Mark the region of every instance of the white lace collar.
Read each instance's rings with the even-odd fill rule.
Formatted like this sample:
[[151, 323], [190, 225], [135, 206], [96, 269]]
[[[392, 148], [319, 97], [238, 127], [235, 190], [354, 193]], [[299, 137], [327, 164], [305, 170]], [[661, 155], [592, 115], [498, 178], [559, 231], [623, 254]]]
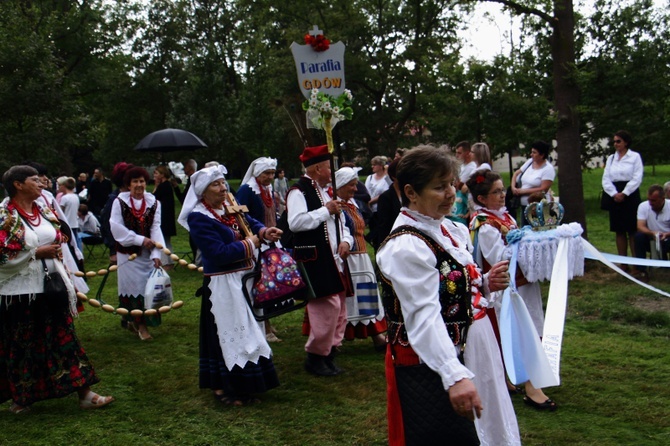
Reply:
[[476, 211], [477, 211], [481, 210], [489, 213], [503, 220], [505, 219], [508, 214], [509, 216], [509, 214], [506, 207], [504, 206], [502, 207], [498, 210], [493, 210], [477, 204], [475, 203], [474, 207]]
[[[416, 211], [403, 207], [395, 223], [394, 228], [402, 225], [408, 225], [420, 230], [428, 235], [442, 247], [460, 264], [464, 266], [475, 262], [472, 256], [468, 249], [469, 235], [467, 229], [464, 225], [459, 226], [450, 220], [446, 219], [435, 219], [424, 215]], [[457, 242], [458, 247], [454, 246], [449, 238], [443, 234], [441, 228], [444, 228], [453, 238]]]

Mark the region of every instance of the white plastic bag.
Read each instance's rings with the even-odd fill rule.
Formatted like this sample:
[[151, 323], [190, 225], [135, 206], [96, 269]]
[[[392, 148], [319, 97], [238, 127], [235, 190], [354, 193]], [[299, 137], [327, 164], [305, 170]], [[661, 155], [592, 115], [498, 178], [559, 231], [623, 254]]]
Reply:
[[144, 297], [144, 301], [145, 309], [157, 309], [163, 306], [169, 306], [173, 300], [172, 290], [170, 277], [162, 267], [153, 269], [149, 277], [145, 288]]

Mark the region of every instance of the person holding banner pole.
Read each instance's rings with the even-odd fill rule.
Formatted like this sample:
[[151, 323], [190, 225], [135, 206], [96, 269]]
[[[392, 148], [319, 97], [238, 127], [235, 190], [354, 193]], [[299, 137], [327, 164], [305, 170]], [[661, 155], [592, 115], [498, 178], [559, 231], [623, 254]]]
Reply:
[[[517, 224], [515, 220], [507, 211], [505, 204], [505, 197], [506, 191], [502, 180], [499, 174], [490, 170], [477, 170], [468, 181], [467, 186], [472, 195], [475, 206], [475, 212], [472, 217], [470, 227], [475, 247], [475, 259], [484, 272], [490, 271], [491, 266], [504, 259], [504, 253], [507, 242], [505, 236], [510, 230], [517, 229]], [[529, 283], [520, 270], [515, 280], [518, 291], [527, 308], [538, 336], [543, 332], [544, 316], [540, 286], [537, 282]], [[525, 384], [525, 392], [524, 403], [538, 410], [556, 411], [558, 405], [540, 389], [533, 386], [528, 380]], [[499, 343], [500, 337], [497, 327], [497, 318], [493, 309], [489, 309], [488, 313], [495, 328]]]
[[294, 234], [294, 259], [302, 263], [313, 287], [316, 297], [308, 302], [307, 308], [310, 324], [309, 336], [305, 346], [306, 353], [305, 370], [313, 375], [332, 377], [340, 374], [344, 371], [334, 363], [334, 357], [343, 338], [346, 326], [346, 296], [351, 294], [351, 280], [345, 263], [354, 240], [340, 217], [342, 204], [330, 196], [328, 185], [331, 181], [331, 156], [326, 145], [311, 147], [306, 147], [299, 157], [305, 168], [305, 174], [289, 191], [287, 198], [287, 217], [289, 228]]

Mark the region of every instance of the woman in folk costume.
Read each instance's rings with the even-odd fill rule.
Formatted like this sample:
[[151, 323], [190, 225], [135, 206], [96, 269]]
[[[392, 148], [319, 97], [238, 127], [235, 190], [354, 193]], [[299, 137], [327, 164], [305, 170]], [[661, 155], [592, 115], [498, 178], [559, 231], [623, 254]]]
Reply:
[[[280, 238], [282, 231], [274, 227], [266, 227], [254, 218], [229, 213], [228, 189], [223, 175], [227, 172], [224, 166], [220, 165], [202, 169], [190, 176], [191, 184], [179, 217], [178, 222], [187, 229], [202, 254], [204, 273], [200, 322], [200, 388], [212, 389], [215, 398], [223, 404], [240, 406], [258, 401], [254, 395], [265, 392], [280, 385], [272, 360], [272, 352], [265, 338], [262, 326], [256, 321], [243, 293], [242, 276], [253, 268], [261, 243], [277, 242]], [[245, 237], [239, 228], [245, 218], [253, 235]]]
[[[236, 195], [236, 199], [240, 205], [246, 205], [249, 211], [248, 215], [262, 223], [267, 227], [272, 227], [276, 225], [276, 221], [277, 211], [272, 187], [277, 165], [277, 159], [266, 157], [260, 157], [252, 162], [242, 180], [242, 184]], [[269, 320], [264, 323], [266, 336], [268, 342], [281, 342], [281, 339], [276, 336], [276, 331]]]
[[[146, 192], [146, 184], [149, 179], [149, 173], [142, 167], [132, 167], [124, 174], [124, 185], [128, 188], [128, 192], [120, 192], [112, 206], [110, 220], [110, 230], [116, 242], [117, 262], [119, 267], [118, 278], [119, 307], [131, 310], [138, 309], [145, 310], [144, 297], [146, 283], [154, 268], [160, 268], [162, 250], [155, 246], [164, 246], [165, 242], [160, 228], [161, 220], [161, 206], [155, 196]], [[147, 327], [160, 325], [161, 321], [160, 313], [150, 316], [133, 316], [129, 314], [124, 317], [128, 322], [128, 329], [137, 333], [140, 339], [144, 341], [152, 339]], [[129, 262], [129, 257], [136, 253], [136, 258]]]
[[[83, 255], [77, 246], [76, 242], [71, 237], [71, 231], [67, 226], [67, 218], [58, 204], [54, 196], [49, 190], [50, 180], [48, 176], [48, 171], [46, 166], [42, 164], [34, 162], [28, 162], [27, 165], [36, 169], [43, 186], [40, 197], [36, 201], [43, 207], [48, 207], [55, 214], [59, 221], [61, 226], [61, 233], [65, 233], [70, 234], [70, 237], [63, 237], [62, 246], [62, 250], [63, 262], [74, 284], [76, 291], [87, 294], [90, 290], [86, 282], [83, 277], [74, 276], [76, 271], [83, 271], [80, 267], [83, 263]], [[78, 312], [84, 311], [84, 305], [78, 300], [77, 305]]]
[[353, 197], [357, 189], [359, 168], [343, 167], [338, 170], [335, 175], [337, 188], [337, 194], [341, 202], [346, 224], [354, 238], [354, 243], [347, 258], [347, 262], [351, 273], [354, 290], [356, 295], [347, 297], [347, 307], [348, 321], [345, 333], [345, 339], [351, 340], [355, 338], [364, 339], [371, 337], [375, 348], [385, 352], [386, 346], [385, 334], [386, 330], [386, 323], [376, 280], [373, 266], [367, 251], [367, 246], [364, 236], [365, 222]]
[[397, 177], [404, 205], [391, 233], [378, 251], [377, 261], [381, 274], [383, 300], [387, 317], [389, 342], [386, 359], [389, 430], [389, 444], [396, 445], [459, 444], [520, 445], [518, 428], [512, 404], [505, 385], [503, 366], [492, 328], [485, 311], [489, 292], [501, 290], [508, 286], [507, 262], [498, 262], [483, 276], [470, 253], [469, 235], [466, 226], [443, 218], [451, 211], [455, 198], [455, 190], [452, 184], [457, 174], [457, 161], [443, 149], [423, 147], [414, 149], [402, 158], [398, 166]]
[[236, 198], [239, 204], [248, 206], [249, 212], [249, 216], [265, 224], [266, 227], [273, 227], [276, 223], [276, 210], [274, 202], [272, 185], [276, 170], [277, 164], [277, 160], [269, 157], [261, 157], [252, 162], [247, 171], [236, 194]]
[[[29, 166], [14, 166], [5, 173], [2, 180], [9, 195], [0, 205], [0, 402], [12, 399], [10, 411], [15, 414], [27, 413], [33, 403], [43, 400], [62, 397], [77, 392], [81, 409], [100, 408], [115, 400], [110, 396], [101, 396], [90, 390], [90, 386], [100, 381], [76, 335], [73, 318], [76, 314], [76, 293], [62, 262], [62, 249], [60, 227], [58, 220], [48, 207], [37, 203], [41, 196], [42, 186], [36, 170]], [[45, 292], [45, 275], [47, 271], [61, 276], [66, 288], [61, 292]]]
[[[513, 229], [517, 229], [516, 221], [507, 211], [505, 204], [505, 189], [500, 175], [490, 170], [477, 170], [468, 181], [467, 185], [472, 195], [476, 208], [470, 224], [471, 233], [475, 241], [475, 258], [477, 262], [485, 272], [489, 270], [491, 265], [503, 260], [507, 233]], [[544, 316], [540, 286], [538, 282], [528, 283], [519, 267], [516, 277], [516, 283], [519, 294], [525, 303], [538, 335], [543, 332]], [[539, 410], [553, 411], [557, 409], [556, 403], [547, 397], [541, 389], [536, 389], [529, 380], [525, 385], [526, 395], [523, 400], [526, 404]], [[494, 326], [499, 340], [495, 313], [491, 307], [488, 312]]]

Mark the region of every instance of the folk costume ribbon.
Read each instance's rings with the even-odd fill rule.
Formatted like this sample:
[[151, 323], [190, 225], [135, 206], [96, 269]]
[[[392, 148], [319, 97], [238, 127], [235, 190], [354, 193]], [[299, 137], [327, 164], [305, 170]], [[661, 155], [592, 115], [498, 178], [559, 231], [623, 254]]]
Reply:
[[519, 384], [529, 380], [535, 387], [540, 388], [559, 385], [548, 359], [542, 347], [539, 337], [526, 307], [516, 288], [515, 282], [518, 252], [518, 244], [512, 246], [513, 252], [509, 267], [510, 279], [510, 285], [504, 292], [499, 320], [499, 324], [504, 361], [507, 373], [512, 383]]

